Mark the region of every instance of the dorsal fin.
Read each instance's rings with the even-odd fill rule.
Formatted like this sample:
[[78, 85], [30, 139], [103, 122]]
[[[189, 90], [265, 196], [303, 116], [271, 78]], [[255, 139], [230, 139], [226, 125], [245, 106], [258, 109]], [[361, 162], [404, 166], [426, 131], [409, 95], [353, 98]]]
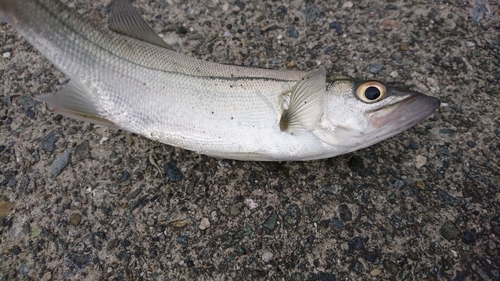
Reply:
[[120, 34], [140, 40], [162, 47], [172, 50], [174, 49], [162, 39], [145, 21], [132, 5], [132, 0], [115, 0], [112, 7], [109, 25], [109, 29]]
[[292, 90], [288, 109], [283, 114], [280, 121], [280, 127], [281, 131], [285, 131], [290, 133], [294, 133], [314, 130], [318, 125], [320, 119], [324, 112], [324, 107], [326, 92], [326, 71], [323, 67], [309, 72], [299, 81], [295, 85]]

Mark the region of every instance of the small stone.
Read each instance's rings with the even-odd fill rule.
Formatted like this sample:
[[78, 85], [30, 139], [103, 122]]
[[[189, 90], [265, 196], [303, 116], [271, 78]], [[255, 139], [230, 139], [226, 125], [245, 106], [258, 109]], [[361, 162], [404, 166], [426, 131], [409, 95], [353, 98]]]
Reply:
[[245, 2], [238, 0], [236, 0], [235, 3], [236, 7], [237, 5], [239, 9], [242, 10], [246, 7], [246, 6]]
[[210, 227], [210, 222], [208, 218], [204, 217], [201, 221], [199, 227], [200, 230], [204, 230]]
[[126, 170], [122, 172], [122, 175], [119, 181], [117, 182], [122, 183], [123, 183], [127, 181], [130, 178], [131, 174], [127, 171]]
[[245, 201], [244, 202], [247, 207], [251, 210], [252, 210], [258, 207], [259, 205], [256, 203], [251, 199], [245, 199]]
[[356, 237], [354, 238], [348, 242], [348, 245], [350, 249], [357, 250], [362, 250], [364, 248], [363, 241], [360, 237]]
[[413, 141], [411, 141], [409, 145], [411, 149], [417, 149], [419, 148], [419, 144], [417, 142]]
[[125, 139], [125, 140], [129, 146], [132, 146], [134, 143], [134, 139], [133, 139], [131, 134], [129, 133], [130, 134], [126, 134]]
[[330, 29], [331, 29], [335, 30], [338, 36], [342, 35], [343, 33], [342, 27], [340, 22], [336, 21], [329, 23]]
[[464, 234], [462, 238], [462, 242], [466, 244], [470, 244], [474, 242], [476, 240], [475, 233], [473, 231], [469, 230], [467, 230]]
[[273, 254], [272, 253], [267, 251], [268, 252], [264, 252], [262, 255], [262, 259], [265, 263], [269, 263], [272, 259], [273, 258]]
[[353, 7], [353, 3], [352, 1], [349, 1], [345, 2], [342, 6], [342, 8], [347, 9], [349, 9]]
[[5, 52], [2, 54], [3, 58], [9, 58], [11, 55], [11, 53], [9, 52]]
[[62, 131], [58, 130], [54, 130], [44, 137], [42, 141], [42, 149], [48, 152], [50, 152], [54, 151], [55, 147], [56, 146], [54, 146], [57, 140], [63, 135]]
[[405, 184], [405, 182], [403, 180], [399, 179], [397, 179], [393, 184], [394, 187], [398, 189], [401, 189]]
[[297, 38], [299, 37], [299, 33], [296, 29], [295, 26], [287, 26], [286, 31], [287, 36], [293, 38]]
[[74, 226], [78, 226], [81, 223], [82, 217], [79, 213], [72, 213], [69, 218], [69, 223]]
[[295, 226], [300, 222], [301, 216], [301, 211], [297, 204], [292, 204], [286, 209], [286, 213], [284, 217], [284, 220], [288, 225]]
[[473, 141], [470, 140], [466, 142], [467, 146], [471, 147], [469, 148], [474, 148], [476, 145], [477, 144]]
[[329, 184], [324, 185], [320, 190], [322, 190], [320, 191], [326, 194], [336, 195], [340, 193], [341, 192], [343, 188], [341, 185], [328, 183]]
[[61, 157], [53, 163], [52, 168], [52, 173], [54, 177], [57, 177], [67, 165], [69, 163], [69, 159], [71, 151], [71, 148], [67, 148]]
[[427, 158], [426, 157], [421, 155], [417, 155], [415, 159], [415, 167], [418, 169], [422, 167], [426, 164], [427, 160]]
[[263, 227], [264, 227], [270, 231], [273, 231], [275, 229], [277, 221], [277, 216], [276, 212], [273, 211], [269, 217], [266, 220], [263, 225]]
[[23, 277], [27, 275], [28, 274], [30, 270], [27, 264], [26, 263], [22, 263], [19, 270], [19, 275]]
[[14, 209], [16, 204], [13, 202], [9, 202], [9, 200], [5, 197], [4, 196], [0, 196], [0, 218], [5, 217]]
[[375, 74], [377, 74], [382, 70], [383, 66], [382, 64], [376, 63], [372, 63], [368, 65], [370, 73]]
[[394, 276], [397, 276], [399, 272], [399, 268], [398, 268], [397, 264], [390, 260], [384, 260], [383, 265], [386, 270], [391, 274]]
[[458, 206], [459, 203], [457, 199], [451, 195], [446, 192], [445, 190], [438, 188], [437, 191], [437, 195], [440, 200], [445, 203], [453, 207]]
[[426, 190], [426, 187], [424, 182], [420, 181], [416, 181], [415, 183], [416, 187], [420, 189], [421, 190]]
[[277, 10], [277, 15], [286, 15], [287, 13], [287, 8], [284, 6], [282, 5], [278, 7]]
[[381, 269], [376, 268], [374, 269], [371, 271], [370, 270], [370, 275], [372, 276], [376, 276], [380, 275], [381, 271], [382, 273]]
[[440, 229], [439, 231], [442, 237], [449, 241], [456, 239], [460, 234], [460, 230], [456, 224], [450, 221], [448, 221], [444, 223], [444, 224]]
[[186, 245], [188, 242], [188, 237], [184, 236], [178, 236], [176, 239], [177, 242], [181, 244]]
[[31, 227], [31, 237], [34, 238], [38, 237], [41, 233], [42, 231], [42, 227], [40, 225], [36, 224]]
[[349, 208], [346, 204], [342, 204], [338, 207], [338, 211], [337, 209], [340, 218], [342, 222], [347, 222], [352, 220], [352, 213]]
[[177, 182], [181, 180], [182, 178], [182, 174], [180, 170], [171, 162], [167, 162], [166, 164], [165, 162], [164, 169], [165, 173], [169, 179], [169, 180], [173, 182]]
[[313, 3], [311, 2], [307, 2], [305, 10], [302, 10], [302, 12], [305, 16], [307, 25], [308, 24], [313, 23], [317, 16], [317, 12], [315, 7]]
[[46, 271], [48, 272], [45, 272], [41, 279], [41, 281], [48, 281], [52, 280], [52, 275], [50, 271]]
[[183, 35], [188, 33], [188, 32], [187, 28], [183, 26], [180, 26], [174, 31], [178, 34]]
[[191, 219], [185, 219], [183, 220], [179, 220], [172, 222], [172, 225], [175, 227], [182, 228], [192, 224], [192, 223]]
[[330, 220], [330, 224], [341, 230], [344, 229], [344, 224], [339, 220], [334, 218]]

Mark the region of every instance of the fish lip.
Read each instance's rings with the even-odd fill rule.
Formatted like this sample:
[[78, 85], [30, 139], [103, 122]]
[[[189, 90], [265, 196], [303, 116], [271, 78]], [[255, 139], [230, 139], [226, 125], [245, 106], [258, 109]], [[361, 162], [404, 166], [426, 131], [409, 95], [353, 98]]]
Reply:
[[[434, 97], [429, 96], [416, 92], [410, 92], [410, 96], [407, 98], [391, 106], [389, 112], [383, 112], [386, 107], [374, 111], [370, 120], [371, 125], [376, 128], [380, 128], [384, 126], [396, 127], [394, 131], [403, 131], [413, 126], [433, 113], [440, 105], [440, 100]], [[400, 92], [395, 89], [392, 90], [395, 92]], [[407, 96], [408, 92], [406, 92]]]

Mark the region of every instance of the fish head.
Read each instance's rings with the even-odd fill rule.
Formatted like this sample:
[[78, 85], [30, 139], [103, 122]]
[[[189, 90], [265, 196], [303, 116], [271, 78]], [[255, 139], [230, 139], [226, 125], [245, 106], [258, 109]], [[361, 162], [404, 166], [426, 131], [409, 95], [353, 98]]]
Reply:
[[333, 79], [328, 81], [327, 92], [325, 103], [325, 110], [316, 132], [317, 136], [330, 145], [341, 146], [345, 153], [369, 146], [407, 130], [434, 112], [440, 106], [440, 101], [436, 98], [428, 96], [418, 92], [395, 87], [375, 80], [361, 81], [345, 78]]

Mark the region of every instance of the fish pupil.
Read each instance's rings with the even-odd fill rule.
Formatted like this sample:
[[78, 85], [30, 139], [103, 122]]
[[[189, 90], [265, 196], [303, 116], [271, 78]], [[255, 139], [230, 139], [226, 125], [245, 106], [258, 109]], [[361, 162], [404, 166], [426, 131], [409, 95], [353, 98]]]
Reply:
[[375, 100], [380, 97], [381, 93], [380, 91], [377, 87], [371, 86], [372, 87], [368, 87], [365, 91], [365, 97], [369, 100]]

